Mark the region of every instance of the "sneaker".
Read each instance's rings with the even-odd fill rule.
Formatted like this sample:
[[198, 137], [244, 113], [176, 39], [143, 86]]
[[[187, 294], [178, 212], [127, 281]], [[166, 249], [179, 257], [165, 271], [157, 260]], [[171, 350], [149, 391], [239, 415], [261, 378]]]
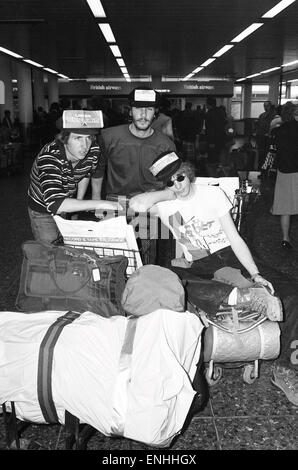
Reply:
[[290, 402], [296, 406], [298, 406], [298, 372], [292, 369], [287, 368], [279, 366], [275, 366], [273, 370], [273, 376], [270, 381], [276, 386], [282, 390], [285, 394]]
[[258, 312], [272, 321], [283, 321], [283, 310], [281, 301], [278, 297], [271, 294], [263, 285], [259, 287], [241, 288], [237, 288], [237, 294], [235, 304], [235, 308], [248, 308], [252, 311]]

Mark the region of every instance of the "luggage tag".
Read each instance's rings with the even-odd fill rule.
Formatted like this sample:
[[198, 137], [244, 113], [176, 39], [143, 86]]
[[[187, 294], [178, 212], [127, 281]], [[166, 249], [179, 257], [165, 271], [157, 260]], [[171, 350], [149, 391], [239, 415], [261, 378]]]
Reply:
[[93, 268], [92, 270], [92, 274], [94, 282], [96, 282], [100, 281], [101, 275], [100, 277], [100, 272], [99, 268]]

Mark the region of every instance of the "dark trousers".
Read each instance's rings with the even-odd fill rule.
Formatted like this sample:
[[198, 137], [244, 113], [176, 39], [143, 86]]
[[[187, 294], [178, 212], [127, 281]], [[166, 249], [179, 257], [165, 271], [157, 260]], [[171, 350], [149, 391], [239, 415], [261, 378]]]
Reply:
[[[187, 299], [208, 314], [213, 315], [217, 312], [219, 307], [223, 301], [229, 294], [235, 286], [214, 280], [213, 281], [214, 273], [220, 269], [227, 266], [239, 269], [243, 268], [234, 254], [231, 248], [227, 247], [217, 252], [199, 260], [194, 261], [190, 268], [170, 267], [186, 284], [185, 287]], [[248, 274], [244, 271], [243, 275]]]

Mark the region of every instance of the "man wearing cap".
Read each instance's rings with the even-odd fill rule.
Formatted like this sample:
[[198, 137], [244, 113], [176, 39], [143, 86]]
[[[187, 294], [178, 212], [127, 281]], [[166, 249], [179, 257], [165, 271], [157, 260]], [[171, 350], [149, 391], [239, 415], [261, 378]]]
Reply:
[[[106, 152], [106, 163], [107, 167], [106, 182], [106, 191], [107, 197], [114, 196], [124, 196], [131, 198], [130, 207], [134, 210], [140, 212], [147, 209], [159, 197], [167, 199], [173, 195], [166, 189], [159, 195], [151, 194], [151, 190], [159, 190], [163, 187], [153, 176], [149, 170], [153, 161], [161, 152], [175, 150], [175, 145], [171, 139], [159, 131], [152, 128], [152, 124], [158, 104], [158, 94], [155, 90], [144, 88], [135, 88], [129, 96], [131, 123], [104, 129], [101, 134], [103, 139]], [[100, 199], [98, 175], [97, 173], [92, 180], [93, 193]]]
[[118, 210], [118, 204], [101, 200], [83, 200], [90, 178], [99, 167], [101, 179], [104, 171], [103, 151], [95, 141], [95, 135], [102, 126], [102, 118], [101, 111], [82, 111], [66, 110], [63, 114], [63, 128], [54, 141], [45, 145], [36, 157], [31, 170], [28, 194], [28, 211], [33, 235], [36, 240], [50, 243], [57, 239], [60, 234], [53, 217], [56, 213], [62, 216], [68, 213], [100, 209], [107, 210]]

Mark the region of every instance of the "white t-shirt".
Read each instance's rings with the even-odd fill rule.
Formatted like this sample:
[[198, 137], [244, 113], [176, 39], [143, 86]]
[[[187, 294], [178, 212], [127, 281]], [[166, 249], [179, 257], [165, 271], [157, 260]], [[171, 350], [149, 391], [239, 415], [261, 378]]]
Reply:
[[231, 210], [232, 205], [228, 198], [222, 189], [217, 186], [213, 186], [193, 184], [194, 195], [188, 200], [179, 200], [165, 201], [161, 202], [156, 205], [158, 215], [162, 221], [172, 232], [174, 236], [182, 246], [185, 256], [188, 261], [199, 259], [222, 249], [230, 244], [221, 226], [219, 219]]

